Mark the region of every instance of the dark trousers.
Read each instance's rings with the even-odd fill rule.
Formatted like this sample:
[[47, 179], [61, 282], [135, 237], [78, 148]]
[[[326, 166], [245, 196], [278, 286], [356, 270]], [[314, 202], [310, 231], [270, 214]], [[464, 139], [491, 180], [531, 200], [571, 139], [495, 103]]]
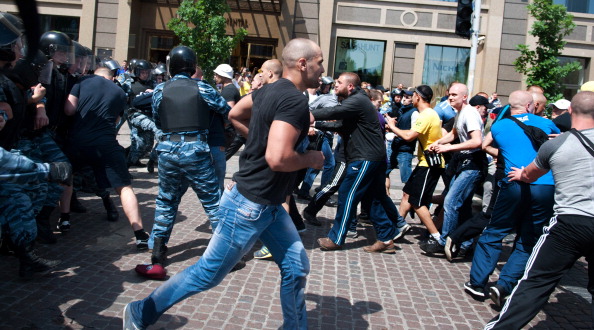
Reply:
[[341, 184], [346, 176], [346, 162], [338, 162], [334, 168], [331, 179], [329, 181], [318, 193], [316, 193], [308, 205], [305, 211], [315, 216], [323, 207], [330, 198], [339, 188]]
[[550, 224], [544, 228], [544, 233], [539, 239], [530, 256], [523, 276], [510, 295], [499, 316], [490, 321], [484, 329], [516, 329], [524, 327], [539, 311], [564, 275], [580, 257], [585, 256], [588, 263], [588, 273], [589, 277], [588, 290], [594, 298], [594, 268], [590, 264], [594, 256], [594, 218], [590, 217], [574, 215], [558, 215], [550, 220]]

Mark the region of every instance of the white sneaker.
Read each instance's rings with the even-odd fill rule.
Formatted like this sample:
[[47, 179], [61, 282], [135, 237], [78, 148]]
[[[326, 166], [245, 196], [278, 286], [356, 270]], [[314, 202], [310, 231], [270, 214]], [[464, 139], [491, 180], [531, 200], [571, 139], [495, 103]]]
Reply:
[[400, 228], [398, 228], [399, 232], [393, 239], [393, 241], [396, 241], [404, 237], [406, 233], [412, 229], [412, 226], [408, 224], [407, 224]]
[[139, 327], [134, 323], [130, 308], [131, 303], [128, 303], [125, 307], [123, 311], [123, 318], [122, 316], [123, 322], [123, 329], [126, 330], [138, 330], [145, 329]]

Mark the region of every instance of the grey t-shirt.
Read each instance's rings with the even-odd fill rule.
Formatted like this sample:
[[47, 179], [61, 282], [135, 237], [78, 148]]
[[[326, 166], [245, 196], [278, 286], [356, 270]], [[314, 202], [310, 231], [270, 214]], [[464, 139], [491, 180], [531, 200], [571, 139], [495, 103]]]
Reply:
[[[588, 152], [577, 138], [569, 132], [567, 132], [543, 144], [540, 148], [534, 162], [537, 167], [544, 170], [552, 170], [555, 184], [555, 203], [554, 210], [556, 215], [580, 215], [594, 217], [594, 157]], [[580, 131], [589, 139], [594, 142], [594, 128]]]

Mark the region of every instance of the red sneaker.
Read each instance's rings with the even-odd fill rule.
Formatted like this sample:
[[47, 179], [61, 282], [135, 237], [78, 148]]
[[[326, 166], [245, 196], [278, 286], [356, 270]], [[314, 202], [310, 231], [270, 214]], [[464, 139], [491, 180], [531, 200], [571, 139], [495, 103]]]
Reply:
[[162, 265], [158, 264], [140, 264], [135, 267], [135, 271], [140, 275], [151, 279], [160, 280], [165, 279], [167, 272], [167, 271]]

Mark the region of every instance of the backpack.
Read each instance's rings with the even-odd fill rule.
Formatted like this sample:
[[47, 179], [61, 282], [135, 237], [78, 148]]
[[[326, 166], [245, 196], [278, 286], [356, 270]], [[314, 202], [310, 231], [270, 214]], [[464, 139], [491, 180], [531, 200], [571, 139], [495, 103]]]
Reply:
[[549, 140], [549, 136], [543, 130], [539, 128], [534, 126], [530, 126], [525, 124], [516, 118], [510, 115], [505, 118], [509, 118], [521, 127], [526, 135], [530, 140], [535, 150], [538, 151], [541, 145]]

